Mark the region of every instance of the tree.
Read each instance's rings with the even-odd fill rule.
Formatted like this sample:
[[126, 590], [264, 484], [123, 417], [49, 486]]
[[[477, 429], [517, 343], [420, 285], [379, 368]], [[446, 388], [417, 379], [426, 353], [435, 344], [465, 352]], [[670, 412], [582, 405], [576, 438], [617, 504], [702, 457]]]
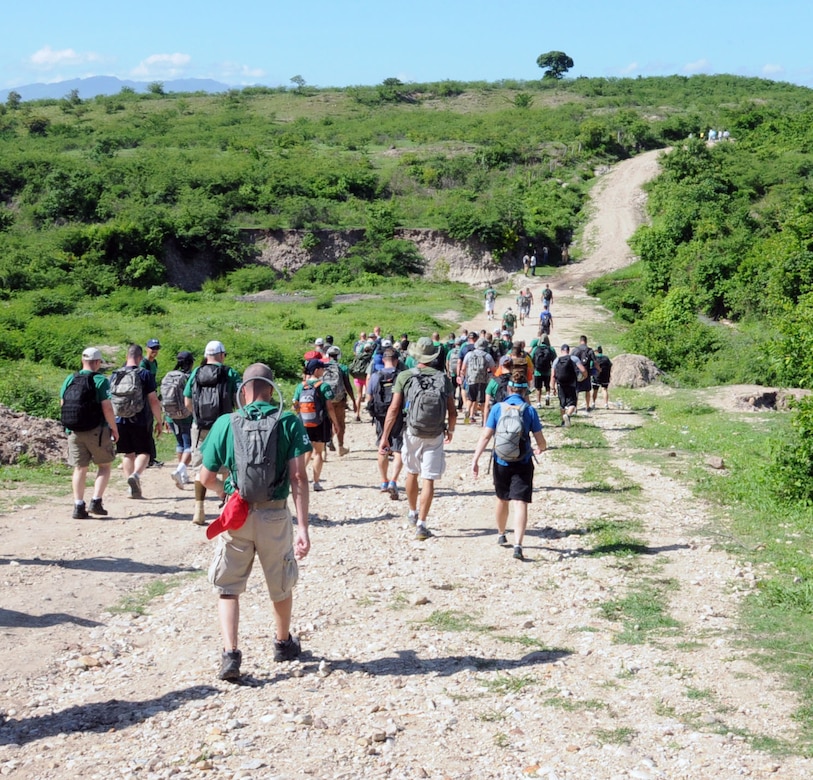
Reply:
[[537, 59], [537, 65], [541, 68], [546, 68], [542, 79], [553, 79], [557, 80], [562, 78], [570, 68], [574, 67], [574, 60], [562, 51], [551, 51], [540, 55]]
[[164, 87], [164, 83], [160, 81], [155, 81], [147, 84], [147, 91], [152, 94], [161, 96], [165, 94]]
[[289, 80], [295, 85], [295, 92], [299, 93], [303, 92], [306, 85], [306, 80], [300, 75], [296, 75]]
[[11, 90], [7, 96], [6, 104], [10, 110], [14, 110], [19, 109], [22, 98], [19, 92]]

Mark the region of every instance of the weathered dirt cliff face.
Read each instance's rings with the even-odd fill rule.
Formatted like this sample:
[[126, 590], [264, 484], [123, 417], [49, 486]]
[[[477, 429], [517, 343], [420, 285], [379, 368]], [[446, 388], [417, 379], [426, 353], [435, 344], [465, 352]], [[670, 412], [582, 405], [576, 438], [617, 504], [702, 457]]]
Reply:
[[[510, 271], [519, 267], [520, 261], [516, 258], [507, 258], [500, 262], [495, 261], [491, 252], [477, 241], [457, 242], [440, 232], [432, 230], [407, 229], [396, 231], [397, 237], [414, 243], [426, 263], [426, 274], [430, 277], [477, 284], [496, 283], [505, 279]], [[244, 237], [255, 249], [254, 262], [270, 266], [282, 274], [291, 273], [309, 264], [336, 262], [354, 245], [363, 239], [364, 231], [245, 230]], [[175, 252], [167, 251], [168, 282], [188, 290], [199, 289], [205, 279], [216, 273], [216, 265], [212, 258], [200, 257], [193, 263], [183, 262]], [[315, 238], [318, 243], [313, 249], [302, 245], [306, 235]]]

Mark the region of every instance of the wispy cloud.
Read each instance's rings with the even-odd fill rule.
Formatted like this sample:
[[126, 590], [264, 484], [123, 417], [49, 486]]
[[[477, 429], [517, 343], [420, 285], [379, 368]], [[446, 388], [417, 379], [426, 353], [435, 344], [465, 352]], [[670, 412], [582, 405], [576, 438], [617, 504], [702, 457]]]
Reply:
[[710, 70], [711, 64], [709, 60], [705, 58], [700, 58], [702, 59], [687, 63], [683, 67], [683, 72], [691, 74], [705, 72]]
[[217, 78], [231, 81], [239, 83], [253, 82], [265, 76], [266, 72], [260, 68], [253, 68], [247, 65], [231, 61], [226, 61], [216, 66], [217, 74]]
[[176, 77], [182, 75], [191, 61], [191, 55], [180, 53], [154, 54], [141, 61], [131, 72], [132, 77], [149, 78], [161, 77], [165, 78]]
[[785, 68], [778, 64], [765, 64], [762, 69], [762, 74], [769, 77], [773, 77], [785, 73]]
[[47, 44], [30, 56], [27, 62], [37, 70], [47, 71], [59, 68], [82, 65], [93, 62], [98, 62], [102, 60], [101, 56], [93, 52], [78, 52], [71, 48], [54, 50]]
[[632, 62], [618, 70], [621, 75], [629, 75], [638, 71], [639, 70], [639, 66], [638, 62]]

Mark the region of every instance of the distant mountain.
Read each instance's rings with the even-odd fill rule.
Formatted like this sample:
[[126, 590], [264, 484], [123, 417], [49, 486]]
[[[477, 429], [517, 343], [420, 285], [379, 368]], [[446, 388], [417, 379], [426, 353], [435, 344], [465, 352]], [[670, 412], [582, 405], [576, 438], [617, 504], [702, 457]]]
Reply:
[[[62, 99], [74, 89], [78, 90], [79, 97], [83, 99], [93, 98], [99, 95], [112, 95], [121, 91], [122, 87], [128, 87], [138, 92], [147, 92], [148, 82], [139, 82], [121, 79], [111, 76], [96, 76], [92, 77], [72, 79], [58, 82], [29, 84], [0, 91], [0, 101], [5, 102], [10, 91], [14, 91], [21, 95], [23, 100], [33, 100], [49, 98]], [[228, 91], [231, 86], [211, 79], [199, 79], [191, 78], [162, 81], [165, 92], [199, 92], [216, 93]]]

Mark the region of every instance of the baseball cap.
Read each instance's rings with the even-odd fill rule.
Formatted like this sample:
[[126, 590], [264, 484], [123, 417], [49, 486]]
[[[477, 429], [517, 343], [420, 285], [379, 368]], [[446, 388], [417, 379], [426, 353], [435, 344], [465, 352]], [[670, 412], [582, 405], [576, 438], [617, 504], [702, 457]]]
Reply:
[[98, 348], [88, 347], [83, 351], [82, 355], [82, 359], [87, 361], [102, 360], [103, 358], [102, 354]]
[[314, 343], [317, 346], [323, 346], [324, 344], [324, 339], [320, 338], [317, 338]]
[[222, 353], [225, 354], [226, 350], [222, 342], [218, 341], [211, 341], [206, 344], [204, 355], [209, 356], [214, 356]]
[[152, 338], [154, 339], [149, 339], [146, 343], [146, 347], [153, 349], [160, 349], [160, 340]]
[[561, 348], [559, 348], [563, 351], [569, 351], [570, 349], [569, 345], [567, 344], [562, 344]]
[[236, 490], [229, 497], [219, 517], [206, 527], [206, 536], [210, 540], [221, 533], [228, 530], [236, 530], [243, 526], [249, 513], [251, 505], [242, 498]]
[[339, 356], [341, 353], [341, 349], [337, 346], [330, 346], [327, 351], [328, 356]]
[[176, 362], [184, 362], [189, 361], [194, 359], [193, 355], [190, 351], [182, 350], [177, 353], [176, 358]]
[[305, 366], [305, 373], [309, 375], [314, 374], [316, 370], [326, 367], [325, 366], [324, 362], [319, 359], [313, 358], [308, 360]]
[[325, 340], [327, 344], [332, 345], [334, 341], [334, 339], [332, 335], [329, 335], [325, 337]]
[[381, 347], [384, 348], [393, 346], [392, 345], [392, 340], [388, 339], [384, 339], [381, 343]]

